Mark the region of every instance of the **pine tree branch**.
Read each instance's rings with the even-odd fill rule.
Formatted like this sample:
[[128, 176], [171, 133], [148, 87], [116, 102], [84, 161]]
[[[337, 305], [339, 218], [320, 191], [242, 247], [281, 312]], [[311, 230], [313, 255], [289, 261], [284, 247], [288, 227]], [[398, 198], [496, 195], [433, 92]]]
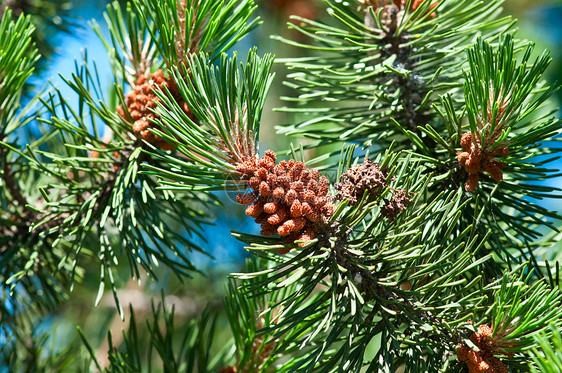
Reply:
[[[15, 174], [12, 170], [12, 164], [8, 161], [7, 155], [8, 149], [1, 147], [0, 150], [0, 160], [3, 165], [3, 180], [9, 191], [11, 195], [13, 200], [21, 207], [25, 207], [28, 203], [26, 199], [23, 195], [15, 178]], [[26, 213], [30, 213], [32, 211], [26, 210]], [[1, 137], [0, 141], [2, 141]]]
[[[12, 174], [6, 172], [6, 161], [5, 166], [4, 176], [7, 186], [10, 182], [14, 183], [12, 191], [14, 197], [20, 205], [24, 207], [25, 223], [19, 226], [16, 232], [6, 231], [11, 238], [0, 251], [4, 252], [15, 245], [19, 242], [24, 242], [31, 246], [33, 246], [41, 241], [46, 245], [62, 233], [82, 224], [82, 219], [88, 212], [88, 210], [83, 211], [70, 222], [67, 221], [69, 214], [64, 212], [62, 216], [54, 217], [49, 213], [40, 214], [35, 210], [25, 207], [29, 205], [23, 196]], [[98, 185], [101, 191], [97, 197], [94, 205], [94, 209], [98, 214], [94, 224], [98, 224], [103, 210], [108, 203], [114, 189], [119, 170], [126, 168], [129, 162], [129, 157], [124, 157], [125, 161], [118, 163], [112, 173], [107, 174], [106, 178], [101, 180]], [[144, 145], [140, 139], [128, 147], [131, 154], [138, 146]], [[141, 156], [140, 162], [148, 155]], [[0, 155], [3, 155], [4, 147], [0, 151]], [[53, 227], [58, 229], [53, 231]]]

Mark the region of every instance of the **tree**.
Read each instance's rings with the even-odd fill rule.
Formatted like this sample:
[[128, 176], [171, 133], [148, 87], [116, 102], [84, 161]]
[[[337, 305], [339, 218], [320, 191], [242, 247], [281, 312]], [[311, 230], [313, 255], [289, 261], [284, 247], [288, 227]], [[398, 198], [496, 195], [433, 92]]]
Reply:
[[[259, 24], [253, 0], [133, 0], [122, 6], [117, 1], [106, 8], [111, 38], [103, 40], [110, 55], [114, 80], [112, 92], [102, 92], [96, 68], [87, 57], [65, 81], [77, 94], [77, 107], [54, 86], [19, 108], [22, 90], [40, 56], [31, 39], [34, 28], [29, 17], [4, 14], [0, 28], [4, 46], [0, 52], [0, 142], [2, 225], [0, 232], [2, 358], [11, 371], [50, 370], [274, 372], [293, 371], [520, 372], [560, 369], [561, 294], [560, 289], [558, 214], [535, 203], [538, 199], [560, 197], [559, 189], [536, 183], [558, 175], [550, 165], [557, 156], [560, 125], [549, 99], [556, 90], [541, 79], [550, 61], [548, 53], [534, 54], [532, 44], [516, 38], [515, 20], [500, 16], [501, 1], [429, 0], [324, 0], [326, 19], [317, 21], [296, 17], [289, 26], [303, 36], [276, 39], [296, 47], [296, 57], [285, 61], [289, 71], [285, 112], [294, 114], [292, 123], [278, 126], [278, 132], [295, 138], [295, 145], [283, 153], [259, 146], [260, 119], [273, 78], [273, 56], [251, 49], [245, 62], [227, 51]], [[261, 228], [260, 235], [232, 231], [252, 254], [244, 271], [230, 275], [222, 308], [210, 305], [199, 318], [180, 326], [165, 302], [155, 299], [144, 323], [139, 323], [138, 310], [121, 307], [116, 272], [124, 260], [131, 280], [157, 281], [159, 265], [167, 268], [187, 286], [198, 270], [187, 253], [206, 250], [202, 242], [211, 207], [223, 203], [221, 191], [230, 191]], [[118, 344], [111, 332], [107, 337], [108, 355], [101, 358], [89, 336], [80, 333], [88, 355], [75, 356], [75, 345], [45, 353], [45, 340], [32, 330], [45, 314], [75, 295], [71, 289], [93, 271], [99, 271], [98, 305], [108, 285], [121, 316], [130, 322]], [[220, 310], [225, 312], [232, 338], [218, 350], [212, 340], [221, 332]]]

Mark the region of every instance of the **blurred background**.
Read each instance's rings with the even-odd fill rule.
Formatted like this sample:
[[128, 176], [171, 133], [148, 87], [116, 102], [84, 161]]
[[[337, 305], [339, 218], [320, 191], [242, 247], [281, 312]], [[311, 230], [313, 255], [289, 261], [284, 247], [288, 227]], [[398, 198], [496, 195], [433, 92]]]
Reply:
[[[167, 304], [174, 304], [179, 323], [201, 313], [207, 304], [220, 308], [227, 273], [239, 271], [247, 255], [242, 244], [230, 236], [230, 230], [257, 233], [257, 225], [243, 214], [243, 209], [227, 198], [222, 198], [226, 207], [213, 211], [215, 225], [206, 228], [204, 245], [213, 258], [201, 255], [192, 256], [193, 262], [205, 273], [183, 284], [164, 269], [159, 270], [159, 282], [144, 279], [141, 285], [129, 279], [128, 265], [124, 265], [118, 276], [122, 289], [119, 295], [125, 309], [130, 302], [135, 309], [137, 321], [150, 312], [152, 297], [158, 299], [163, 291]], [[7, 7], [11, 7], [16, 15], [22, 12], [31, 15], [37, 28], [36, 41], [43, 57], [28, 92], [29, 97], [52, 84], [68, 97], [75, 97], [74, 92], [66, 87], [61, 76], [68, 77], [74, 72], [76, 61], [80, 64], [86, 52], [90, 61], [96, 64], [101, 84], [108, 88], [113, 82], [106, 50], [96, 34], [91, 30], [91, 22], [97, 22], [108, 37], [103, 13], [107, 0], [1, 0], [0, 13]], [[92, 309], [99, 282], [97, 267], [86, 273], [84, 281], [75, 287], [67, 303], [40, 324], [36, 331], [37, 335], [45, 334], [38, 360], [46, 363], [50, 359], [65, 367], [72, 366], [71, 357], [81, 345], [76, 329], [78, 324], [102, 357], [108, 349], [104, 343], [108, 329], [113, 330], [114, 342], [117, 346], [122, 335], [120, 330], [125, 326], [117, 316], [112, 295], [106, 294], [99, 307]], [[562, 0], [506, 0], [505, 13], [518, 19], [518, 38], [535, 41], [537, 52], [548, 48], [554, 60], [545, 78], [551, 83], [562, 81]], [[258, 13], [265, 23], [235, 47], [244, 56], [250, 47], [257, 45], [261, 54], [273, 51], [278, 58], [289, 57], [302, 53], [270, 38], [274, 34], [294, 38], [299, 36], [286, 29], [286, 22], [291, 14], [313, 19], [324, 17], [320, 0], [257, 0], [259, 7]], [[268, 99], [268, 105], [262, 118], [261, 149], [285, 150], [290, 140], [274, 134], [274, 125], [295, 120], [272, 110], [283, 105], [280, 97], [288, 93], [282, 83], [286, 72], [282, 64], [275, 65], [277, 75]], [[550, 209], [562, 211], [560, 200], [542, 200], [541, 204]], [[550, 185], [562, 187], [562, 178], [549, 180]], [[229, 338], [226, 320], [222, 320], [224, 337]], [[556, 95], [557, 107], [562, 99], [562, 90]], [[559, 160], [554, 167], [561, 169], [562, 164]], [[0, 373], [6, 368], [0, 367]]]

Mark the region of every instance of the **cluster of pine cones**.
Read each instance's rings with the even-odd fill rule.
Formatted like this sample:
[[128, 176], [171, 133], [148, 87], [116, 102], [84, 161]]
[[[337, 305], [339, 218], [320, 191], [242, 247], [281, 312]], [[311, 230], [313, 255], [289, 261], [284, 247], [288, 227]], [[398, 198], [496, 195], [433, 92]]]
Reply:
[[160, 101], [156, 95], [155, 90], [159, 89], [164, 90], [165, 86], [189, 117], [193, 119], [193, 116], [189, 108], [183, 99], [173, 79], [166, 78], [162, 69], [160, 69], [149, 76], [145, 75], [138, 78], [132, 92], [127, 95], [125, 102], [127, 106], [127, 112], [120, 106], [117, 107], [117, 113], [126, 120], [134, 122], [132, 128], [135, 133], [139, 134], [142, 139], [155, 145], [164, 150], [173, 150], [173, 147], [164, 140], [150, 132], [149, 129], [162, 129], [152, 121], [159, 119], [154, 111]]
[[[292, 243], [298, 240], [305, 242], [299, 243], [300, 248], [305, 246], [307, 241], [315, 239], [321, 226], [327, 225], [329, 217], [333, 215], [334, 209], [328, 196], [329, 182], [327, 178], [319, 175], [318, 170], [308, 169], [303, 162], [291, 160], [287, 161], [282, 161], [276, 164], [276, 154], [268, 149], [260, 160], [254, 158], [236, 165], [236, 170], [240, 173], [242, 178], [253, 191], [249, 193], [236, 195], [238, 203], [248, 206], [245, 211], [247, 215], [254, 218], [257, 223], [262, 225], [261, 235], [268, 236], [278, 234], [282, 237], [286, 237], [286, 243]], [[281, 254], [288, 252], [290, 247], [277, 250]]]
[[475, 142], [471, 132], [467, 132], [462, 135], [460, 142], [463, 152], [458, 152], [458, 161], [459, 165], [465, 168], [468, 173], [467, 179], [465, 183], [465, 190], [470, 191], [474, 191], [478, 184], [479, 180], [479, 173], [486, 171], [494, 181], [499, 182], [504, 179], [502, 170], [506, 164], [495, 160], [496, 156], [506, 156], [510, 153], [507, 147], [498, 147], [490, 151], [482, 148], [477, 141]]
[[493, 355], [502, 354], [508, 356], [513, 356], [513, 353], [507, 353], [497, 346], [492, 336], [492, 329], [487, 325], [481, 325], [478, 327], [479, 331], [472, 334], [470, 338], [471, 342], [481, 351], [475, 351], [469, 347], [462, 345], [457, 349], [457, 356], [460, 361], [466, 362], [470, 373], [477, 373], [481, 372], [492, 373], [508, 373], [508, 369], [503, 362]]

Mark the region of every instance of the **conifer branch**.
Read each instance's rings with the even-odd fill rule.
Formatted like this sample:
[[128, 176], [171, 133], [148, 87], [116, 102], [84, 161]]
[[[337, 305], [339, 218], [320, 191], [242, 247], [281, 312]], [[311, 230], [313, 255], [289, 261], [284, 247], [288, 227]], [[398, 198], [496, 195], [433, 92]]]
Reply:
[[542, 372], [543, 373], [554, 373], [562, 368], [562, 338], [559, 329], [552, 325], [550, 327], [551, 338], [548, 337], [548, 331], [535, 337], [536, 342], [538, 343], [538, 347], [533, 347], [531, 355], [536, 365], [531, 367], [531, 372], [536, 373]]
[[[552, 168], [561, 126], [548, 101], [556, 89], [541, 81], [550, 59], [546, 53], [532, 60], [532, 46], [515, 39], [510, 18], [500, 18], [501, 1], [437, 0], [325, 0], [329, 21], [299, 19], [289, 26], [306, 36], [298, 41], [279, 39], [307, 51], [307, 57], [286, 60], [291, 72], [287, 85], [294, 90], [284, 111], [300, 115], [299, 123], [279, 126], [279, 133], [312, 139], [298, 151], [274, 152], [259, 145], [260, 120], [273, 79], [273, 57], [251, 49], [245, 64], [224, 52], [258, 25], [253, 0], [134, 0], [124, 8], [114, 1], [106, 10], [111, 36], [105, 40], [99, 27], [94, 25], [110, 55], [114, 86], [108, 97], [102, 90], [96, 66], [85, 60], [65, 82], [79, 98], [76, 106], [56, 86], [19, 112], [20, 93], [38, 55], [30, 41], [32, 29], [28, 18], [0, 22], [0, 34], [9, 41], [0, 58], [0, 138], [1, 204], [0, 229], [0, 341], [7, 332], [15, 333], [0, 350], [0, 364], [17, 356], [30, 357], [25, 363], [9, 362], [10, 369], [39, 369], [48, 364], [66, 363], [72, 347], [57, 355], [44, 352], [42, 339], [28, 338], [43, 315], [64, 299], [75, 282], [88, 279], [92, 262], [99, 271], [97, 303], [112, 296], [121, 318], [119, 281], [127, 269], [129, 278], [156, 278], [161, 265], [181, 283], [199, 270], [189, 252], [205, 253], [205, 230], [210, 205], [221, 205], [222, 191], [234, 191], [246, 214], [262, 227], [259, 235], [232, 231], [253, 255], [246, 268], [229, 280], [224, 302], [226, 319], [206, 311], [196, 320], [182, 322], [161, 303], [154, 303], [144, 328], [131, 306], [129, 325], [122, 338], [114, 339], [109, 332], [107, 360], [85, 333], [79, 333], [91, 359], [73, 361], [86, 369], [125, 371], [150, 370], [234, 373], [307, 371], [504, 372], [542, 369], [548, 358], [557, 359], [562, 302], [556, 244], [559, 213], [537, 205], [535, 199], [560, 196], [558, 188], [532, 184], [558, 175]], [[23, 148], [15, 136], [35, 118], [42, 133]], [[304, 162], [304, 149], [316, 148], [317, 158]], [[353, 143], [335, 151], [322, 145]], [[231, 334], [219, 327], [228, 323]], [[40, 100], [42, 109], [31, 108]]]
[[[153, 160], [142, 150], [148, 146], [131, 130], [125, 113], [117, 113], [101, 92], [96, 67], [92, 70], [85, 64], [66, 82], [79, 96], [79, 107], [74, 109], [56, 88], [42, 102], [51, 117], [42, 121], [50, 126], [51, 132], [28, 146], [26, 152], [19, 151], [16, 144], [2, 143], [2, 153], [14, 151], [27, 163], [26, 168], [38, 170], [37, 182], [44, 183], [36, 190], [41, 202], [33, 207], [21, 198], [17, 198], [30, 214], [24, 222], [8, 230], [1, 243], [4, 254], [5, 273], [12, 288], [21, 283], [30, 295], [36, 285], [43, 286], [47, 293], [65, 293], [59, 286], [70, 287], [81, 272], [79, 257], [85, 251], [97, 252], [101, 269], [99, 293], [103, 292], [105, 280], [109, 282], [115, 294], [115, 284], [111, 267], [119, 263], [115, 246], [124, 248], [133, 275], [139, 276], [139, 266], [155, 276], [153, 268], [159, 261], [170, 267], [180, 279], [189, 277], [189, 271], [196, 270], [185, 254], [186, 250], [203, 251], [192, 237], [204, 240], [200, 232], [201, 225], [206, 223], [206, 215], [197, 205], [216, 204], [216, 198], [199, 192], [192, 192], [179, 198], [169, 191], [157, 191], [153, 179], [136, 174], [141, 164]], [[112, 43], [123, 50], [112, 49], [106, 40], [116, 75], [117, 94], [123, 97], [123, 83], [147, 68], [146, 59], [154, 60], [154, 67], [166, 60], [164, 56], [158, 56], [144, 24], [139, 19], [148, 20], [147, 7], [129, 7], [123, 14], [116, 3], [108, 8], [108, 17], [120, 25], [112, 29]], [[1, 61], [16, 74], [7, 75], [0, 64], [0, 78], [11, 95], [9, 104], [17, 102], [23, 83], [31, 73], [37, 52], [29, 48], [29, 35], [33, 31], [27, 18], [20, 17], [14, 27], [7, 11], [0, 27], [7, 41], [19, 32], [21, 37], [2, 50], [8, 54]], [[215, 1], [202, 1], [205, 9], [214, 11], [213, 15], [222, 14], [220, 27], [212, 29], [221, 32], [221, 27], [229, 28], [235, 34], [222, 34], [226, 38], [211, 44], [202, 44], [201, 48], [226, 48], [245, 34], [245, 24], [254, 8], [250, 1], [243, 6], [219, 6]], [[28, 123], [22, 116], [14, 117], [11, 110], [2, 111], [2, 136]], [[104, 139], [99, 136], [98, 127], [100, 120], [114, 136]], [[117, 242], [110, 238], [110, 229], [119, 229]], [[10, 172], [5, 175], [10, 182], [11, 165], [3, 162]], [[171, 226], [184, 228], [186, 233], [178, 231]], [[144, 34], [144, 44], [136, 38]], [[21, 297], [27, 296], [22, 288]], [[159, 24], [159, 28], [171, 26]]]
[[[212, 1], [208, 0], [167, 0], [162, 4], [144, 0], [139, 0], [134, 3], [137, 10], [156, 45], [168, 68], [179, 67], [186, 62], [189, 55], [205, 52], [209, 54], [211, 60], [217, 59], [233, 45], [260, 24], [258, 19], [249, 20], [256, 7], [252, 0], [235, 1], [231, 0]], [[143, 7], [147, 11], [142, 11]]]
[[[286, 85], [299, 91], [297, 96], [285, 98], [291, 106], [281, 109], [288, 112], [299, 113], [315, 117], [298, 124], [282, 126], [278, 130], [289, 135], [326, 139], [325, 134], [318, 131], [329, 127], [328, 141], [357, 141], [363, 144], [377, 143], [384, 148], [394, 141], [395, 149], [423, 146], [424, 141], [432, 141], [419, 133], [418, 127], [429, 122], [435, 117], [430, 104], [440, 93], [457, 92], [461, 85], [453, 85], [459, 78], [462, 50], [482, 31], [491, 40], [511, 23], [508, 18], [496, 19], [502, 1], [481, 3], [452, 1], [430, 2], [367, 1], [356, 3], [326, 1], [336, 25], [300, 19], [304, 26], [291, 23], [290, 27], [309, 36], [317, 43], [297, 46], [306, 49], [320, 49], [327, 52], [318, 61], [317, 57], [286, 60], [292, 72]], [[328, 108], [323, 102], [338, 103]], [[397, 121], [403, 129], [397, 128], [392, 120]], [[283, 42], [295, 44], [285, 39], [278, 38]], [[428, 8], [436, 6], [433, 13]], [[314, 142], [311, 147], [320, 145]]]
[[182, 157], [173, 154], [167, 155], [161, 152], [152, 152], [151, 156], [168, 164], [166, 169], [157, 168], [152, 165], [146, 165], [147, 169], [163, 178], [162, 184], [172, 189], [183, 189], [190, 190], [194, 188], [203, 190], [222, 189], [240, 189], [244, 187], [240, 180], [236, 165], [243, 162], [257, 159], [257, 142], [260, 119], [272, 78], [270, 70], [273, 61], [271, 56], [258, 57], [255, 51], [250, 51], [246, 65], [239, 66], [236, 54], [231, 58], [222, 55], [217, 69], [205, 54], [195, 55], [188, 61], [186, 69], [190, 71], [196, 79], [192, 80], [182, 78], [183, 74], [178, 70], [173, 73], [178, 89], [194, 117], [189, 117], [169, 92], [156, 92], [161, 101], [161, 130], [152, 131], [171, 144]]

